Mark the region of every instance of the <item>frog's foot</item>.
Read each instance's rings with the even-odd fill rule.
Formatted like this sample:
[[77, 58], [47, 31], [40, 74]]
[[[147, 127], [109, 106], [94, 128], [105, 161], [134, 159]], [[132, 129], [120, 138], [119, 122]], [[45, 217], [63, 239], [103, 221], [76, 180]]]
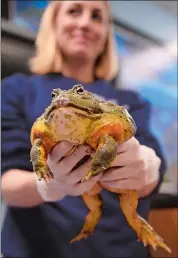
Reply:
[[138, 240], [141, 240], [145, 246], [148, 245], [152, 246], [152, 247], [155, 251], [156, 247], [161, 247], [170, 253], [171, 251], [169, 247], [165, 244], [163, 239], [159, 236], [149, 224], [148, 222], [138, 215], [136, 211], [138, 203], [138, 196], [136, 191], [126, 190], [123, 191], [121, 190], [119, 195], [120, 199], [120, 205], [123, 212], [128, 222], [131, 227], [136, 233], [138, 237]]
[[91, 235], [99, 221], [102, 213], [101, 208], [101, 200], [98, 194], [96, 195], [90, 196], [86, 194], [85, 193], [82, 197], [85, 203], [89, 209], [90, 211], [88, 215], [86, 216], [85, 223], [81, 231], [75, 238], [70, 241], [70, 243], [72, 243], [76, 241], [80, 241], [81, 239], [85, 239], [89, 237], [89, 235]]
[[44, 170], [39, 169], [41, 170], [35, 170], [35, 171], [37, 175], [38, 180], [41, 181], [42, 177], [48, 184], [50, 180], [53, 179], [54, 179], [54, 175], [53, 174], [48, 168], [44, 167]]
[[154, 250], [156, 250], [157, 247], [160, 247], [164, 249], [168, 252], [171, 253], [171, 251], [169, 247], [165, 244], [163, 239], [159, 236], [149, 224], [148, 222], [138, 215], [137, 214], [137, 219], [138, 219], [140, 224], [141, 224], [140, 230], [137, 232], [138, 238], [138, 240], [141, 240], [143, 242], [144, 246], [151, 245]]
[[49, 180], [54, 178], [54, 176], [53, 174], [48, 167], [46, 163], [46, 151], [43, 145], [42, 146], [42, 141], [41, 139], [37, 139], [35, 140], [30, 153], [31, 159], [31, 161], [33, 165], [33, 169], [36, 174], [37, 174], [38, 180], [41, 180], [43, 177], [46, 182], [49, 182]]
[[87, 180], [93, 176], [97, 175], [101, 173], [105, 170], [110, 167], [112, 161], [116, 158], [117, 154], [117, 143], [110, 135], [106, 135], [101, 137], [100, 137], [96, 153], [94, 155], [91, 163], [91, 167], [87, 174], [82, 178], [81, 182], [87, 181]]

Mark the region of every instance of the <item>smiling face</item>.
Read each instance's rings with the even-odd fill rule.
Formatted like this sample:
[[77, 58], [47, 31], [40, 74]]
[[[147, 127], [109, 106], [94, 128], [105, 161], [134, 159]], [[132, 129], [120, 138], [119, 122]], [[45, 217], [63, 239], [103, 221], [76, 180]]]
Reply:
[[56, 20], [56, 32], [57, 42], [60, 49], [62, 53], [66, 59], [73, 58], [81, 58], [94, 63], [98, 56], [102, 53], [105, 46], [107, 36], [109, 27], [109, 18], [108, 11], [106, 7], [106, 3], [103, 1], [62, 1]]

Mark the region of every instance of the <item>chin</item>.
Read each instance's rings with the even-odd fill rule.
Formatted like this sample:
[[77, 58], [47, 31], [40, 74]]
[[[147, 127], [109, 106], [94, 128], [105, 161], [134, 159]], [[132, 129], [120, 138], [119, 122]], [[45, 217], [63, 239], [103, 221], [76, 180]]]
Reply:
[[81, 59], [79, 58], [86, 60], [91, 60], [91, 55], [89, 55], [88, 51], [84, 50], [86, 51], [82, 50], [78, 50], [72, 53], [74, 54], [71, 54], [77, 58], [77, 59]]

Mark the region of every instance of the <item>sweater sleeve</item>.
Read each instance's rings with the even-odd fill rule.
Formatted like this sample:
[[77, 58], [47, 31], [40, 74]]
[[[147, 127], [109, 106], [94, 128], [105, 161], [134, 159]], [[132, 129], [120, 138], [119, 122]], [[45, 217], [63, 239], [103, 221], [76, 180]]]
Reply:
[[140, 144], [145, 145], [151, 148], [156, 152], [157, 156], [161, 159], [160, 174], [159, 182], [157, 186], [152, 193], [151, 196], [154, 196], [154, 194], [158, 193], [161, 184], [163, 180], [164, 173], [166, 172], [167, 167], [167, 163], [162, 149], [159, 140], [155, 137], [151, 131], [150, 127], [150, 122], [152, 113], [151, 106], [150, 102], [144, 99], [141, 96], [137, 95], [136, 96], [137, 101], [136, 102], [131, 109], [130, 112], [134, 119], [136, 123], [137, 127], [137, 131], [135, 136], [140, 143]]
[[32, 171], [32, 165], [30, 161], [30, 149], [31, 147], [29, 131], [27, 125], [25, 117], [24, 106], [24, 101], [23, 94], [27, 94], [26, 89], [27, 79], [25, 75], [20, 74], [16, 74], [2, 80], [2, 88], [1, 93], [2, 91], [1, 116], [1, 127], [2, 133], [1, 131], [2, 138], [1, 153], [2, 161], [1, 170], [2, 174], [11, 169], [20, 169]]

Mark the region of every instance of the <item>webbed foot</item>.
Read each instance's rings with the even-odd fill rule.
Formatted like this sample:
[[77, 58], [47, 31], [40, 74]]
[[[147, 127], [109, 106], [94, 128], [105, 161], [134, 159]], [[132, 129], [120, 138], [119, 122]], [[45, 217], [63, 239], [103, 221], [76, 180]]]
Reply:
[[137, 220], [138, 218], [140, 225], [141, 223], [141, 227], [138, 233], [136, 230], [138, 236], [138, 240], [141, 240], [143, 242], [144, 246], [150, 245], [155, 251], [157, 247], [160, 247], [164, 249], [168, 252], [171, 253], [171, 249], [164, 243], [164, 241], [155, 231], [149, 224], [148, 222], [138, 215], [137, 216]]

